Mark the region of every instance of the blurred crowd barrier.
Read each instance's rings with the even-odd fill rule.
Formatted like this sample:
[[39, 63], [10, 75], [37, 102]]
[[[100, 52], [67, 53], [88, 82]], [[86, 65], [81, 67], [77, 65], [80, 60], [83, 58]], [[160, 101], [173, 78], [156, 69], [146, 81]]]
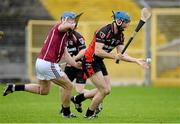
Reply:
[[25, 28], [24, 30], [25, 24], [25, 20], [22, 18], [15, 18], [11, 17], [3, 18], [1, 16], [0, 21], [0, 30], [4, 32], [4, 36], [0, 39], [0, 83], [3, 82], [4, 79], [25, 79], [27, 78], [26, 63], [26, 55], [25, 44], [24, 39], [25, 41]]

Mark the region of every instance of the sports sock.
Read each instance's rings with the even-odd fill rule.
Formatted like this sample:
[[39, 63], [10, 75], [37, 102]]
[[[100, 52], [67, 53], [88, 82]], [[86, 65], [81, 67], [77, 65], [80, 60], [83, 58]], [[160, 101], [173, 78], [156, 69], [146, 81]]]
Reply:
[[15, 84], [14, 86], [13, 84], [14, 91], [24, 91], [25, 89], [25, 84]]
[[75, 100], [77, 103], [81, 103], [83, 101], [87, 99], [85, 97], [83, 92], [82, 94], [80, 94], [76, 96], [75, 95]]
[[86, 116], [88, 117], [93, 115], [94, 113], [94, 111], [93, 111], [88, 108], [86, 112]]
[[68, 116], [71, 112], [70, 111], [70, 107], [63, 107], [62, 105], [62, 111], [64, 115], [64, 116]]

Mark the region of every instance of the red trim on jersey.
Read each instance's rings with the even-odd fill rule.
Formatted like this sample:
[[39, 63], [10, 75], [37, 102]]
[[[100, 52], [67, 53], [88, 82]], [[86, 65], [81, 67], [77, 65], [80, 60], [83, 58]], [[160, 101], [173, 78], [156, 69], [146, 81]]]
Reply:
[[111, 33], [111, 30], [110, 30], [107, 35], [106, 38], [109, 38]]
[[93, 61], [93, 57], [95, 50], [96, 39], [96, 35], [95, 35], [91, 43], [87, 49], [86, 50], [84, 55], [85, 57], [87, 62], [92, 62]]

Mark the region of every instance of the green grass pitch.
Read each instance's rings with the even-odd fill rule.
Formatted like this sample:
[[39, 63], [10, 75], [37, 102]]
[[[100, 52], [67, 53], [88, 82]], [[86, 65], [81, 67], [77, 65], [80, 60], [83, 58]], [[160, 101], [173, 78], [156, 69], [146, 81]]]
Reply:
[[[86, 100], [83, 104], [83, 114], [76, 112], [72, 103], [71, 106], [72, 112], [76, 114], [79, 118], [70, 119], [62, 118], [59, 114], [60, 104], [58, 86], [53, 86], [49, 95], [45, 96], [36, 95], [29, 93], [23, 92], [17, 92], [4, 97], [1, 94], [0, 99], [0, 123], [130, 123], [128, 122], [134, 123], [138, 122], [139, 123], [161, 123], [180, 122], [180, 88], [164, 88], [142, 87], [113, 87], [111, 94], [106, 97], [103, 104], [103, 111], [100, 113], [98, 118], [94, 119], [88, 119], [82, 118], [87, 108], [90, 103], [90, 100]], [[0, 90], [2, 94], [4, 85], [0, 85]]]

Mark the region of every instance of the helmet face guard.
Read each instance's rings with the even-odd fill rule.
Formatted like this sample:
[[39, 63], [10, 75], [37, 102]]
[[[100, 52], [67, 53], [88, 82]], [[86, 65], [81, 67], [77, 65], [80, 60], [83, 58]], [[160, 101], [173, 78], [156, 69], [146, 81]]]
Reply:
[[[114, 11], [112, 11], [113, 15], [114, 21], [118, 29], [118, 31], [122, 31], [123, 30], [122, 25], [123, 22], [128, 23], [131, 21], [130, 18], [130, 16], [126, 13], [122, 11], [118, 11], [114, 13]], [[122, 20], [121, 21], [119, 24], [118, 20]]]

